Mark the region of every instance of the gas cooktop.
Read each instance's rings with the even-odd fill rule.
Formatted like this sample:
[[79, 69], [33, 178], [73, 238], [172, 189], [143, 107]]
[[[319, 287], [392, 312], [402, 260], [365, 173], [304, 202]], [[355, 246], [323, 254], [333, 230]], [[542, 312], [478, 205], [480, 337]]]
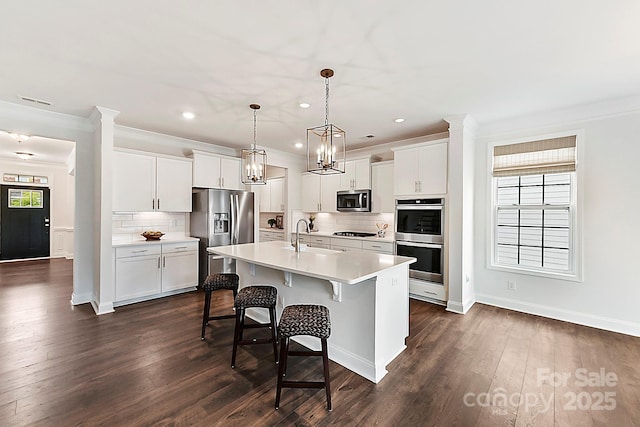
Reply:
[[332, 234], [336, 236], [353, 237], [373, 237], [377, 235], [374, 233], [360, 232], [342, 231], [340, 232], [335, 232]]

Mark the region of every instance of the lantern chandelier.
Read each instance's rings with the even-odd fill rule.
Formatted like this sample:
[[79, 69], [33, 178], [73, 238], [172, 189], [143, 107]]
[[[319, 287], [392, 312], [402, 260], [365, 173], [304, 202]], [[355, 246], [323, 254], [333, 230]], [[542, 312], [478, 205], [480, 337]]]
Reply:
[[266, 173], [267, 155], [265, 149], [257, 149], [256, 145], [257, 123], [257, 110], [260, 109], [260, 105], [256, 104], [252, 104], [249, 106], [253, 111], [254, 115], [253, 140], [253, 145], [251, 149], [242, 149], [242, 183], [250, 185], [262, 185], [266, 184]]
[[334, 75], [334, 71], [330, 69], [324, 69], [319, 73], [325, 80], [325, 121], [323, 125], [307, 129], [307, 171], [319, 174], [329, 174], [344, 173], [346, 148], [346, 135], [345, 131], [334, 125], [329, 123], [328, 119], [329, 101], [329, 78]]

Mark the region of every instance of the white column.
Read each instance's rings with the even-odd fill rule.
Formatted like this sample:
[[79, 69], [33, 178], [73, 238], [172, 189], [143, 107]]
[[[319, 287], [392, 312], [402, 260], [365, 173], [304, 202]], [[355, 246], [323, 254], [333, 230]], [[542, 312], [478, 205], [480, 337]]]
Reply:
[[120, 112], [97, 106], [90, 119], [95, 125], [94, 137], [95, 153], [94, 198], [94, 264], [99, 267], [94, 271], [94, 288], [91, 302], [96, 314], [104, 314], [114, 311], [113, 304], [115, 293], [113, 265], [112, 232], [112, 157], [114, 142], [114, 119]]
[[465, 314], [475, 302], [473, 281], [474, 275], [474, 232], [473, 225], [474, 203], [474, 169], [475, 121], [467, 115], [444, 118], [449, 124], [448, 163], [448, 182], [447, 219], [448, 239], [447, 243], [448, 265], [448, 294], [447, 311]]

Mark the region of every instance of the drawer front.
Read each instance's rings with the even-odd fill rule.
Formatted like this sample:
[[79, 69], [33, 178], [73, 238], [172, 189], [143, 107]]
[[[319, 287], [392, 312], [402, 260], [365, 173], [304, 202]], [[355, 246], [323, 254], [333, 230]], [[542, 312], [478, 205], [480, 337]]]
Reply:
[[362, 250], [363, 249], [359, 248], [339, 246], [332, 244], [330, 249], [335, 250], [339, 250], [345, 252], [361, 252]]
[[331, 242], [331, 238], [327, 237], [315, 236], [309, 236], [306, 238], [306, 242], [310, 245], [314, 245], [313, 246], [319, 247], [319, 245], [323, 245], [330, 246]]
[[445, 290], [443, 285], [435, 284], [430, 283], [412, 279], [410, 279], [409, 284], [409, 293], [412, 294], [427, 298], [443, 301], [445, 300]]
[[194, 241], [189, 242], [164, 243], [162, 243], [162, 252], [166, 254], [193, 251], [198, 251], [198, 242]]
[[393, 254], [394, 246], [392, 242], [381, 242], [364, 240], [362, 244], [363, 249], [382, 253]]
[[331, 238], [331, 243], [332, 247], [334, 246], [339, 247], [359, 249], [362, 249], [363, 245], [363, 244], [362, 240], [353, 239], [349, 239]]
[[116, 248], [115, 252], [116, 254], [116, 258], [123, 258], [154, 255], [160, 255], [162, 248], [162, 244], [156, 244], [152, 243], [150, 244], [121, 247]]

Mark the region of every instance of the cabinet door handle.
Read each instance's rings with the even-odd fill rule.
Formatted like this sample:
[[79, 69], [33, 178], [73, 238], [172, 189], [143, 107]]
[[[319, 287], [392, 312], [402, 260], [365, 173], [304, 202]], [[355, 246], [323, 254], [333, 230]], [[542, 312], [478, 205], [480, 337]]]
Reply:
[[167, 267], [166, 266], [166, 256], [163, 256], [163, 268]]
[[155, 199], [152, 199], [152, 210], [155, 210]]
[[180, 250], [187, 249], [187, 246], [178, 246], [180, 247], [175, 247], [176, 250]]
[[159, 270], [161, 266], [160, 263], [160, 257], [158, 257], [158, 268]]
[[160, 210], [160, 200], [158, 197], [157, 206], [158, 210]]
[[224, 187], [225, 186], [224, 181], [224, 177], [221, 178], [222, 182], [222, 187]]
[[437, 296], [438, 294], [434, 292], [426, 291], [427, 290], [423, 291], [426, 294], [433, 295]]
[[131, 252], [133, 253], [142, 253], [147, 252], [146, 248], [145, 250], [135, 250]]

